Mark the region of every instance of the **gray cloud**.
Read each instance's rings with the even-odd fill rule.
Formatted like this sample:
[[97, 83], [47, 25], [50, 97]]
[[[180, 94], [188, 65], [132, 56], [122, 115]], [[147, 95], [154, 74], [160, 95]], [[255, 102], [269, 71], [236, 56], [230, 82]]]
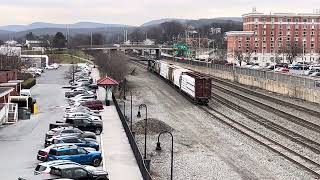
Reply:
[[244, 13], [250, 12], [252, 7], [257, 7], [258, 10], [266, 13], [273, 12], [312, 12], [312, 10], [320, 6], [320, 0], [308, 0], [303, 3], [299, 0], [270, 0], [266, 1], [256, 0], [227, 0], [223, 1], [209, 0], [164, 0], [160, 1], [148, 0], [26, 0], [0, 0], [0, 13], [1, 11], [0, 25], [11, 24], [26, 24], [38, 21], [42, 21], [56, 23], [71, 23], [81, 21], [94, 21], [108, 23], [121, 23], [133, 25], [139, 25], [150, 20], [169, 17], [193, 19], [200, 18], [209, 18], [227, 16], [240, 16]]

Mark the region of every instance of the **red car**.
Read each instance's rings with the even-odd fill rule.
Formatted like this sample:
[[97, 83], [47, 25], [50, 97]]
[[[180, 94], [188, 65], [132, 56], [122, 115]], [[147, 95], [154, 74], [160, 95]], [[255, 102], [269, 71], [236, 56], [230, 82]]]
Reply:
[[81, 104], [82, 106], [87, 107], [92, 110], [102, 110], [104, 109], [102, 101], [96, 100], [91, 100], [93, 101], [89, 101], [83, 102]]

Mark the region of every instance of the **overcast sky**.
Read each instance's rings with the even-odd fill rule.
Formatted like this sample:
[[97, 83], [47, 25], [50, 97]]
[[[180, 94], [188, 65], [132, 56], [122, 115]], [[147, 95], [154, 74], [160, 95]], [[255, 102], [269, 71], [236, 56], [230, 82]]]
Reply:
[[251, 11], [253, 7], [257, 7], [257, 11], [266, 13], [275, 12], [304, 12], [311, 13], [316, 8], [320, 8], [320, 0], [263, 0], [265, 1], [257, 0], [0, 0], [0, 25], [17, 24], [28, 24], [34, 22], [67, 23], [73, 23], [81, 21], [89, 21], [105, 23], [115, 23], [133, 25], [140, 25], [151, 20], [165, 18], [178, 18], [195, 19], [204, 18], [225, 17], [230, 16], [235, 17], [239, 17], [243, 14]]

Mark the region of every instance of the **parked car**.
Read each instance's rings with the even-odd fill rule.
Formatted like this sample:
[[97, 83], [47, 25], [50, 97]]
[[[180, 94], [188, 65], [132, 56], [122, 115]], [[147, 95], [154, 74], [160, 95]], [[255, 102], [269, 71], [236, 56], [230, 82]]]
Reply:
[[320, 76], [320, 72], [315, 72], [310, 75], [312, 77], [319, 77]]
[[53, 161], [43, 162], [38, 164], [35, 169], [34, 171], [34, 175], [37, 175], [45, 173], [48, 174], [50, 173], [51, 169], [52, 166], [61, 165], [72, 164], [81, 165], [77, 163], [69, 160], [55, 160]]
[[54, 144], [52, 145], [51, 145], [43, 149], [39, 150], [37, 156], [37, 160], [45, 162], [48, 160], [48, 154], [51, 148], [56, 147], [56, 148], [60, 147], [73, 146], [77, 146], [73, 144]]
[[101, 164], [102, 160], [102, 153], [93, 149], [84, 148], [76, 146], [72, 146], [68, 145], [68, 146], [53, 147], [49, 150], [48, 157], [48, 161], [55, 160], [70, 160], [78, 163], [83, 165], [85, 164], [90, 165], [94, 165], [92, 166], [97, 167]]
[[86, 131], [81, 131], [80, 129], [73, 127], [58, 127], [60, 128], [55, 128], [48, 131], [45, 136], [45, 139], [49, 139], [55, 136], [73, 135], [75, 135], [73, 136], [79, 135], [79, 137], [86, 138], [96, 139], [96, 135], [94, 133]]
[[317, 71], [315, 70], [306, 70], [304, 73], [304, 75], [308, 75], [307, 76], [312, 74]]
[[93, 120], [101, 120], [101, 115], [97, 114], [93, 113], [95, 114], [84, 113], [86, 112], [77, 111], [79, 112], [74, 112], [66, 113], [66, 115], [64, 117], [67, 119], [80, 119], [89, 118]]
[[56, 123], [52, 123], [49, 125], [49, 129], [51, 129], [59, 127], [64, 127], [71, 126], [76, 127], [83, 131], [88, 131], [93, 132], [97, 135], [100, 135], [103, 129], [103, 124], [101, 120], [97, 121], [95, 121], [89, 118], [85, 119], [66, 119], [66, 121], [64, 122], [57, 121]]
[[101, 110], [105, 109], [103, 107], [103, 103], [99, 100], [93, 100], [91, 101], [87, 101], [80, 104], [80, 105], [90, 108], [92, 110]]
[[108, 173], [100, 170], [94, 169], [96, 170], [90, 169], [88, 169], [80, 165], [70, 164], [66, 164], [68, 165], [56, 165], [51, 167], [51, 169], [50, 174], [58, 176], [62, 178], [69, 178], [77, 180], [108, 180]]
[[314, 65], [310, 65], [309, 68], [310, 70], [319, 71], [320, 71], [320, 65], [318, 64]]
[[46, 140], [46, 144], [45, 142], [46, 147], [52, 144], [56, 144], [71, 143], [76, 145], [80, 147], [88, 147], [96, 149], [98, 152], [99, 148], [99, 144], [96, 140], [89, 138], [83, 138], [76, 136], [55, 136], [51, 138]]

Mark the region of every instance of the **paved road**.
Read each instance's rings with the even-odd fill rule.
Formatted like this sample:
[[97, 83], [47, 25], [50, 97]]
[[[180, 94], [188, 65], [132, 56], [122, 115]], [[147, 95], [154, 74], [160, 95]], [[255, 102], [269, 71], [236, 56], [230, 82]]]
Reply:
[[65, 90], [61, 87], [67, 83], [62, 72], [67, 71], [67, 67], [62, 67], [58, 70], [49, 70], [38, 79], [38, 84], [31, 89], [32, 93], [37, 100], [39, 109], [39, 113], [35, 115], [29, 120], [20, 121], [13, 125], [4, 127], [0, 129], [0, 180], [13, 180], [20, 176], [23, 176], [32, 174], [34, 169], [38, 162], [36, 158], [37, 151], [43, 147], [45, 133], [47, 132], [49, 123], [57, 120], [61, 120], [63, 113], [65, 104], [64, 95]]

